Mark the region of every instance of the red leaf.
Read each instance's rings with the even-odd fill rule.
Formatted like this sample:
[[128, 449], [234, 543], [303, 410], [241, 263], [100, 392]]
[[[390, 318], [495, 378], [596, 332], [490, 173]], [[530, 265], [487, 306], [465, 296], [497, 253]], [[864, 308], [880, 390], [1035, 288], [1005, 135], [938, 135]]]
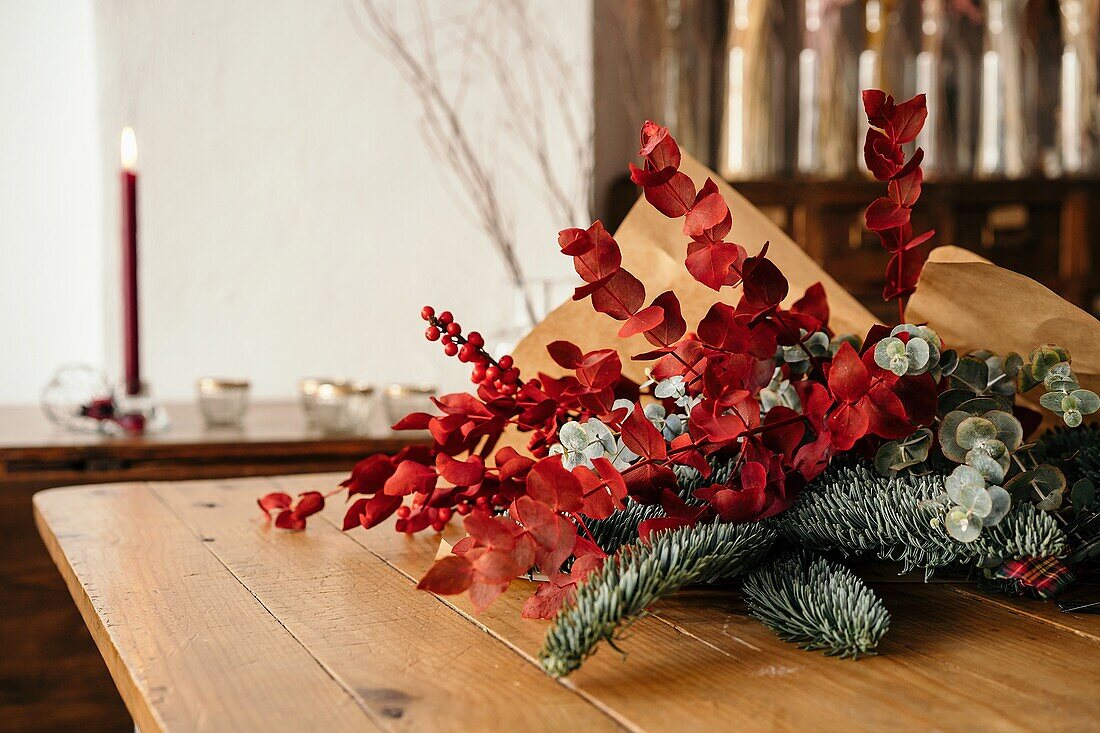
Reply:
[[827, 421], [832, 442], [835, 448], [841, 451], [845, 451], [851, 449], [855, 443], [867, 433], [870, 422], [866, 413], [854, 405], [848, 404], [841, 404], [828, 416]]
[[407, 415], [392, 426], [391, 430], [424, 430], [428, 429], [430, 421], [434, 416], [428, 413], [420, 412], [415, 412]]
[[778, 267], [762, 254], [747, 259], [743, 271], [743, 281], [744, 293], [742, 301], [754, 314], [766, 311], [778, 306], [787, 295], [789, 288], [788, 282]]
[[793, 313], [810, 316], [820, 324], [817, 330], [821, 330], [828, 324], [829, 316], [829, 310], [826, 293], [821, 282], [809, 286], [802, 297], [792, 305], [791, 309]]
[[696, 192], [694, 185], [689, 177], [681, 172], [676, 172], [666, 183], [658, 186], [645, 187], [644, 192], [646, 200], [657, 210], [669, 218], [678, 218], [684, 216], [690, 209], [694, 200]]
[[653, 305], [662, 308], [662, 321], [646, 331], [645, 336], [648, 341], [657, 346], [669, 346], [680, 340], [686, 332], [686, 322], [681, 313], [681, 306], [675, 293], [671, 291], [666, 291], [653, 300]]
[[884, 129], [894, 113], [894, 104], [892, 98], [882, 91], [875, 89], [862, 90], [862, 101], [869, 123], [874, 127]]
[[664, 319], [664, 311], [660, 306], [652, 305], [638, 311], [622, 325], [618, 333], [619, 338], [626, 338], [647, 331], [660, 325]]
[[303, 519], [322, 510], [325, 504], [324, 496], [320, 492], [314, 491], [301, 493], [293, 511], [296, 516]]
[[900, 147], [893, 144], [884, 133], [871, 127], [867, 132], [864, 148], [864, 159], [868, 169], [876, 179], [883, 181], [887, 180], [897, 173], [901, 165], [904, 155]]
[[349, 496], [359, 493], [372, 494], [381, 490], [385, 482], [395, 471], [393, 460], [388, 455], [376, 454], [359, 461], [353, 468], [350, 476], [346, 479], [340, 485], [348, 489]]
[[272, 511], [289, 509], [292, 502], [290, 495], [282, 492], [274, 492], [266, 495], [259, 499], [258, 503], [262, 511], [266, 514], [270, 514]]
[[689, 245], [685, 265], [690, 274], [699, 282], [716, 291], [726, 285], [731, 285], [739, 279], [738, 273], [746, 257], [745, 249], [736, 243], [720, 242], [711, 244], [694, 242]]
[[476, 613], [481, 613], [502, 593], [508, 588], [510, 582], [496, 583], [488, 583], [474, 582], [469, 589], [469, 597]]
[[870, 377], [867, 369], [850, 343], [844, 341], [833, 359], [828, 374], [828, 380], [829, 388], [835, 398], [843, 403], [854, 404], [866, 395], [869, 387]]
[[634, 276], [626, 270], [620, 269], [601, 287], [592, 293], [592, 302], [595, 310], [606, 314], [618, 320], [626, 320], [644, 305], [645, 295], [644, 285]]
[[697, 440], [705, 440], [710, 443], [725, 444], [733, 442], [749, 428], [742, 418], [735, 414], [716, 414], [711, 410], [717, 405], [705, 400], [694, 407], [690, 414], [689, 429], [692, 436]]
[[749, 342], [749, 335], [747, 329], [736, 321], [736, 310], [730, 305], [717, 301], [710, 309], [698, 325], [698, 334], [702, 342], [716, 349], [738, 353], [743, 353], [748, 350]]
[[494, 517], [486, 511], [478, 511], [474, 510], [464, 519], [463, 526], [467, 533], [477, 541], [478, 545], [496, 549], [511, 550], [516, 546], [516, 538], [514, 532], [517, 528], [513, 521], [499, 517]]
[[640, 403], [636, 402], [632, 411], [621, 424], [621, 436], [625, 445], [635, 453], [645, 458], [662, 460], [667, 458], [667, 447], [661, 434], [649, 419], [645, 417]]
[[694, 203], [685, 216], [683, 230], [686, 235], [692, 237], [700, 236], [707, 230], [717, 226], [724, 220], [729, 211], [725, 201], [721, 194], [717, 192], [705, 194]]
[[640, 131], [640, 139], [641, 147], [638, 154], [646, 159], [654, 168], [661, 169], [668, 167], [678, 168], [681, 160], [681, 155], [677, 145], [669, 133], [668, 128], [648, 120], [643, 125]]
[[921, 253], [905, 251], [894, 253], [887, 265], [887, 281], [883, 294], [884, 300], [890, 300], [910, 294], [915, 290], [923, 265], [925, 258]]
[[458, 487], [468, 487], [477, 485], [483, 480], [485, 472], [484, 460], [476, 455], [471, 455], [467, 461], [460, 461], [440, 452], [436, 457], [436, 469], [443, 478]]
[[347, 530], [358, 525], [368, 529], [380, 523], [391, 516], [402, 505], [402, 497], [396, 496], [389, 496], [383, 493], [378, 493], [369, 498], [362, 498], [353, 503], [346, 513], [343, 524], [343, 530]]
[[383, 493], [393, 496], [403, 496], [415, 493], [430, 493], [435, 487], [437, 476], [433, 468], [411, 461], [405, 461], [398, 465], [396, 472], [384, 483]]
[[529, 619], [553, 619], [557, 613], [565, 603], [571, 600], [576, 591], [575, 583], [559, 584], [555, 582], [540, 583], [534, 595], [527, 599], [522, 608], [521, 617]]
[[277, 528], [296, 531], [304, 530], [306, 526], [306, 519], [295, 516], [293, 512], [289, 510], [283, 510], [276, 516], [274, 524]]
[[867, 228], [872, 231], [879, 231], [899, 227], [908, 223], [910, 218], [910, 209], [900, 205], [889, 198], [879, 196], [868, 208], [865, 215]]
[[621, 266], [621, 253], [618, 245], [598, 219], [588, 230], [568, 229], [559, 233], [559, 244], [562, 248], [563, 253], [572, 254], [576, 272], [587, 282], [592, 283], [613, 275]]
[[912, 208], [920, 197], [923, 177], [921, 169], [916, 167], [909, 175], [891, 180], [888, 185], [888, 193], [891, 200], [902, 206]]
[[642, 504], [655, 504], [659, 502], [662, 493], [666, 488], [675, 487], [677, 483], [676, 474], [666, 466], [658, 464], [636, 464], [641, 467], [634, 468], [623, 477], [625, 481], [630, 498]]
[[556, 572], [573, 551], [577, 537], [576, 526], [554, 511], [546, 504], [526, 495], [516, 500], [513, 505], [513, 510], [535, 544], [535, 560], [541, 569], [548, 574]]
[[870, 390], [868, 398], [860, 404], [868, 419], [868, 431], [888, 439], [897, 439], [905, 437], [913, 433], [913, 426], [907, 418], [905, 408], [899, 397], [884, 384], [879, 384]]
[[574, 344], [562, 340], [558, 340], [550, 343], [547, 347], [548, 353], [555, 362], [564, 368], [569, 369], [575, 369], [581, 364], [583, 356], [581, 349]]
[[527, 475], [527, 495], [533, 499], [546, 505], [555, 511], [571, 512], [580, 510], [583, 502], [582, 490], [579, 482], [562, 464], [558, 457], [548, 457], [537, 462]]
[[676, 168], [669, 166], [661, 169], [657, 169], [650, 167], [644, 168], [640, 168], [632, 163], [628, 163], [631, 180], [636, 184], [644, 188], [662, 185], [668, 181], [676, 172]]
[[622, 363], [616, 351], [608, 349], [601, 349], [585, 354], [580, 365], [576, 370], [577, 380], [591, 391], [599, 391], [612, 386], [618, 381], [621, 376]]
[[889, 122], [887, 131], [891, 136], [895, 143], [904, 144], [915, 140], [923, 126], [928, 115], [925, 95], [921, 93], [908, 100], [896, 105], [894, 113]]
[[426, 590], [442, 595], [454, 595], [469, 589], [474, 579], [474, 570], [472, 564], [464, 558], [449, 555], [435, 562], [418, 583], [417, 589]]

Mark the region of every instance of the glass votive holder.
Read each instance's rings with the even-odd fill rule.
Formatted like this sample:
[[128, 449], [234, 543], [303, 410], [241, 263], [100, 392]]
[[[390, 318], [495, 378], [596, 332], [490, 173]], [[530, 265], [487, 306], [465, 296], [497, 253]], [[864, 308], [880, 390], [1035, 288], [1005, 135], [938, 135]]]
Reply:
[[399, 421], [409, 413], [417, 412], [439, 413], [431, 399], [437, 392], [438, 388], [432, 385], [398, 384], [391, 384], [384, 390], [384, 403], [386, 416], [391, 426]]
[[248, 381], [205, 377], [197, 382], [198, 404], [205, 423], [208, 427], [239, 427], [247, 410], [250, 385]]
[[349, 380], [317, 380], [316, 385], [311, 386], [308, 392], [303, 391], [302, 395], [303, 405], [307, 418], [325, 433], [340, 434], [366, 434], [369, 430], [369, 421], [374, 405], [373, 399], [374, 387], [367, 383]]
[[318, 389], [323, 384], [332, 384], [341, 381], [328, 378], [314, 378], [301, 378], [298, 383], [298, 388], [300, 404], [308, 426], [315, 427], [317, 423], [314, 414], [314, 406]]

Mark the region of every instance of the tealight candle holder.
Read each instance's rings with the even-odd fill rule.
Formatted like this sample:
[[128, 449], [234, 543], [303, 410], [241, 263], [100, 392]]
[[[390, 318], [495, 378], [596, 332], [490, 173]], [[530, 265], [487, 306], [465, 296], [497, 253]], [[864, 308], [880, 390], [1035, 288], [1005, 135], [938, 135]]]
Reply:
[[197, 395], [199, 408], [207, 427], [239, 427], [247, 410], [250, 385], [249, 381], [229, 379], [205, 377], [197, 381]]

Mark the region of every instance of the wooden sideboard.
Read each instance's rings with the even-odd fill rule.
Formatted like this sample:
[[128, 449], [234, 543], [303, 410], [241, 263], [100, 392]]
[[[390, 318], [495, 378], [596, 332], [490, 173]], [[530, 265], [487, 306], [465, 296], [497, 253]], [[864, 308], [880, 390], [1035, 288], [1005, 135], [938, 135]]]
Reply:
[[0, 407], [0, 610], [0, 731], [132, 730], [132, 723], [102, 660], [34, 526], [31, 497], [38, 490], [59, 486], [140, 480], [172, 480], [284, 475], [292, 473], [346, 471], [359, 459], [374, 452], [393, 452], [420, 439], [396, 435], [369, 437], [329, 436], [307, 426], [300, 409], [293, 402], [253, 403], [242, 428], [206, 430], [194, 405], [167, 405], [172, 427], [163, 434], [122, 438], [62, 432], [50, 425], [36, 407]]

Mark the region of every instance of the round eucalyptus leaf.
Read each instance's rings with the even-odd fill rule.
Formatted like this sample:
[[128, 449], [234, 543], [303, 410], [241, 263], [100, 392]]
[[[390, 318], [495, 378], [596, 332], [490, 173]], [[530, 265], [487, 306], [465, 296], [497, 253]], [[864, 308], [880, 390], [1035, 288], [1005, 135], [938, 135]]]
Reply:
[[926, 341], [920, 338], [914, 338], [905, 344], [905, 352], [912, 365], [910, 369], [915, 368], [922, 371], [929, 363], [931, 352], [929, 345]]
[[957, 504], [968, 511], [975, 516], [982, 517], [986, 516], [992, 508], [992, 502], [988, 492], [984, 486], [968, 485], [958, 492], [957, 498], [953, 497]]
[[992, 410], [1006, 411], [1010, 412], [1012, 409], [1012, 404], [1002, 396], [994, 395], [983, 395], [985, 396], [974, 397], [961, 404], [957, 409], [967, 412], [973, 415], [981, 415]]
[[1078, 389], [1071, 392], [1071, 396], [1077, 401], [1077, 409], [1083, 414], [1091, 414], [1100, 409], [1100, 396], [1090, 390], [1082, 389]]
[[960, 542], [968, 543], [977, 539], [981, 533], [982, 519], [970, 516], [966, 510], [961, 507], [954, 507], [945, 515], [944, 524], [949, 535]]
[[1096, 487], [1090, 479], [1079, 479], [1073, 486], [1070, 492], [1070, 500], [1075, 510], [1079, 512], [1089, 510], [1095, 507], [1097, 503]]
[[985, 484], [985, 478], [979, 471], [970, 466], [963, 465], [957, 467], [945, 480], [945, 487], [948, 497], [957, 504], [961, 503], [958, 497], [971, 488], [978, 488], [984, 490]]
[[1067, 410], [1062, 416], [1065, 423], [1068, 427], [1073, 428], [1079, 427], [1082, 423], [1083, 419], [1082, 413], [1078, 410]]
[[1058, 414], [1062, 413], [1061, 403], [1065, 394], [1061, 392], [1047, 392], [1040, 397], [1039, 402], [1041, 406], [1049, 410]]
[[997, 426], [992, 422], [984, 418], [971, 416], [965, 419], [957, 427], [955, 433], [956, 442], [965, 449], [971, 449], [981, 442], [995, 438], [997, 434]]
[[987, 490], [991, 500], [991, 507], [990, 511], [983, 519], [983, 526], [994, 526], [1000, 522], [1009, 511], [1011, 506], [1011, 498], [1008, 492], [999, 485], [989, 486]]
[[895, 475], [899, 469], [898, 464], [904, 462], [904, 458], [902, 449], [899, 443], [892, 441], [883, 444], [876, 453], [874, 460], [874, 465], [876, 472], [883, 476], [891, 477]]
[[1010, 413], [1002, 410], [993, 410], [983, 414], [982, 417], [995, 425], [997, 430], [996, 439], [1005, 445], [1008, 451], [1014, 451], [1019, 448], [1023, 441], [1023, 426], [1016, 417]]
[[967, 464], [979, 472], [985, 481], [993, 483], [998, 483], [1003, 480], [1009, 463], [1007, 454], [1002, 454], [1000, 458], [995, 458], [977, 450], [967, 453]]
[[946, 376], [950, 376], [958, 365], [959, 358], [957, 352], [949, 349], [941, 353], [938, 366], [942, 375]]
[[988, 386], [989, 380], [988, 366], [983, 360], [972, 356], [967, 356], [960, 359], [951, 375], [952, 385], [961, 388], [967, 389], [976, 394], [984, 392]]
[[957, 463], [964, 463], [967, 450], [958, 444], [955, 435], [957, 430], [962, 421], [971, 417], [969, 413], [958, 411], [951, 411], [946, 414], [941, 422], [938, 438], [941, 449], [947, 458]]

